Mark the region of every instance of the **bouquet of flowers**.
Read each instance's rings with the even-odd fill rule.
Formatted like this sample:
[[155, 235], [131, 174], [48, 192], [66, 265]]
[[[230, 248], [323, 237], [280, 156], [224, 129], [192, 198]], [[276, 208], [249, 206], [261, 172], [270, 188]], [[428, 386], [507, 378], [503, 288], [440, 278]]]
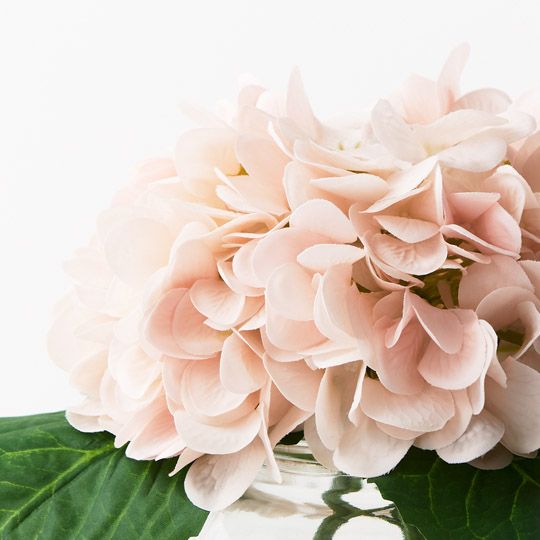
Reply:
[[540, 262], [540, 130], [540, 96], [532, 91], [513, 101], [502, 91], [487, 87], [462, 94], [458, 83], [469, 49], [462, 45], [453, 51], [436, 81], [412, 75], [399, 91], [362, 114], [346, 114], [325, 123], [314, 116], [297, 70], [292, 73], [285, 98], [250, 81], [243, 85], [235, 102], [222, 104], [216, 115], [190, 106], [185, 111], [200, 126], [181, 135], [172, 154], [142, 163], [131, 183], [116, 195], [110, 208], [99, 216], [95, 237], [65, 264], [75, 288], [59, 305], [48, 343], [51, 355], [86, 399], [66, 413], [70, 424], [84, 432], [109, 431], [131, 459], [148, 460], [177, 457], [172, 475], [191, 464], [184, 485], [191, 500], [202, 509], [221, 510], [242, 495], [264, 463], [279, 481], [273, 448], [289, 432], [302, 430], [313, 455], [326, 467], [360, 477], [380, 476], [394, 468], [413, 446], [433, 450], [447, 463], [469, 463], [484, 469], [503, 468], [516, 456], [534, 457], [540, 445]]

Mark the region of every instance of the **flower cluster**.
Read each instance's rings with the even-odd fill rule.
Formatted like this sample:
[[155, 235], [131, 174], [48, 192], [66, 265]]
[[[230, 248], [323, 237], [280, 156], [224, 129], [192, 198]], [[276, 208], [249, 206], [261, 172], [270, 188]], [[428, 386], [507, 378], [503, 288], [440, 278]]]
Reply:
[[264, 462], [279, 480], [272, 448], [290, 431], [302, 429], [314, 455], [327, 467], [367, 478], [391, 471], [412, 446], [434, 450], [448, 463], [468, 462], [483, 468], [501, 468], [515, 455], [532, 456], [540, 446], [540, 274], [540, 131], [535, 130], [539, 102], [533, 92], [514, 102], [502, 91], [487, 88], [461, 94], [458, 81], [469, 50], [463, 45], [453, 52], [436, 81], [413, 75], [392, 98], [380, 101], [367, 113], [324, 124], [314, 116], [297, 71], [292, 74], [285, 100], [252, 83], [242, 87], [237, 100], [218, 115], [189, 110], [200, 126], [180, 136], [173, 156], [147, 161], [98, 220], [96, 237], [65, 265], [75, 289], [61, 304], [49, 340], [50, 355], [69, 373], [72, 384], [87, 397], [68, 412], [68, 420], [81, 431], [110, 431], [132, 459], [179, 458], [174, 472], [190, 464], [185, 489], [194, 503], [206, 509], [221, 509], [242, 495]]

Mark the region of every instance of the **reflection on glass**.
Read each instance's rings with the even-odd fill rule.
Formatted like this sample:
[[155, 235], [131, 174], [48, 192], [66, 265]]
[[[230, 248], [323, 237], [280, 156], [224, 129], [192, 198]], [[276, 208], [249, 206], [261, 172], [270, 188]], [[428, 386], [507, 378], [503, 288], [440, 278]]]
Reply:
[[376, 485], [361, 479], [330, 472], [315, 461], [303, 443], [293, 446], [281, 446], [276, 449], [276, 457], [283, 479], [281, 484], [275, 483], [266, 469], [262, 470], [255, 481], [242, 498], [224, 511], [211, 514], [199, 538], [205, 540], [354, 540], [364, 539], [397, 540], [416, 537], [405, 533], [405, 528], [394, 504], [382, 498]]

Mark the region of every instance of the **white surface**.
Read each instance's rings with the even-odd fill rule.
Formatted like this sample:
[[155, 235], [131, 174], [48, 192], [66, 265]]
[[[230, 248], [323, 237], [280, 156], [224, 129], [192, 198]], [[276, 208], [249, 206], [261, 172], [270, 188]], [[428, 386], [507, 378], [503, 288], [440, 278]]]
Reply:
[[464, 40], [472, 44], [472, 56], [464, 77], [464, 87], [498, 86], [513, 94], [540, 83], [537, 55], [540, 50], [539, 11], [536, 1], [454, 0], [450, 2], [417, 1], [235, 0], [198, 1], [70, 0], [5, 1], [0, 4], [0, 364], [0, 416], [62, 409], [75, 399], [64, 374], [48, 361], [44, 341], [51, 307], [67, 286], [60, 263], [90, 236], [97, 211], [107, 205], [113, 191], [127, 179], [133, 164], [171, 144], [186, 125], [176, 111], [180, 98], [192, 98], [211, 107], [218, 98], [233, 95], [239, 74], [250, 71], [268, 86], [283, 87], [293, 64], [300, 66], [316, 110], [324, 116], [350, 108], [360, 109], [392, 91], [410, 70], [434, 77], [451, 47]]

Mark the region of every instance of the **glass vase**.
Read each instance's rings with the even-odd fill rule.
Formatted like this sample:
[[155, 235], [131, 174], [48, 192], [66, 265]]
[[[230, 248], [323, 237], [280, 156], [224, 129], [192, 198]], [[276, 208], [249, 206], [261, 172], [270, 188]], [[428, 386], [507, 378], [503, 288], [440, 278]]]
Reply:
[[282, 483], [275, 483], [266, 467], [262, 469], [253, 483], [241, 499], [223, 511], [211, 513], [197, 540], [353, 540], [367, 539], [396, 540], [406, 538], [413, 538], [402, 521], [395, 505], [382, 497], [376, 485], [363, 479], [329, 471], [314, 459], [304, 442], [291, 446], [279, 445], [275, 450], [275, 455], [282, 477]]

